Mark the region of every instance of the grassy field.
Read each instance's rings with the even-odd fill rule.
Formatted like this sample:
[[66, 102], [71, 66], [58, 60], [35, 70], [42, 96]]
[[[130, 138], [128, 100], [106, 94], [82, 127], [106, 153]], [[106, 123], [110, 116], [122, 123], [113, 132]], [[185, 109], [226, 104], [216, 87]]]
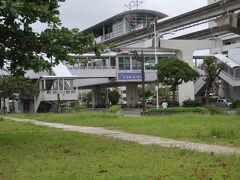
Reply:
[[222, 144], [236, 147], [240, 147], [240, 116], [228, 115], [230, 116], [212, 116], [192, 114], [186, 114], [157, 117], [126, 117], [108, 114], [104, 113], [83, 112], [76, 114], [24, 114], [10, 115], [15, 117], [36, 119], [45, 121], [54, 122], [59, 122], [67, 124], [79, 125], [92, 126], [101, 126], [106, 127], [110, 129], [116, 129], [134, 133], [154, 135], [157, 136], [185, 140], [189, 140], [197, 142], [202, 142], [214, 144]]
[[112, 179], [192, 179], [240, 179], [240, 156], [220, 156], [204, 154], [190, 151], [171, 148], [164, 148], [157, 146], [144, 146], [131, 142], [127, 142], [104, 137], [100, 137], [70, 132], [64, 132], [54, 129], [12, 122], [0, 121], [0, 180], [16, 179], [20, 180], [33, 179]]

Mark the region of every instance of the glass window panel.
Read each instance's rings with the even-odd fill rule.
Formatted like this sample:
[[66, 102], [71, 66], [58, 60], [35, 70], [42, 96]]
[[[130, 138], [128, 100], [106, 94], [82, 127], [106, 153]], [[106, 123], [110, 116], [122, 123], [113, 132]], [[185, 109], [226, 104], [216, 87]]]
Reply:
[[121, 57], [119, 57], [119, 65], [120, 63], [123, 64], [123, 58]]
[[132, 68], [133, 70], [137, 70], [137, 63], [136, 59], [132, 59]]
[[124, 65], [123, 64], [119, 64], [119, 70], [124, 70]]
[[110, 63], [111, 66], [116, 66], [116, 62], [115, 58], [111, 58]]

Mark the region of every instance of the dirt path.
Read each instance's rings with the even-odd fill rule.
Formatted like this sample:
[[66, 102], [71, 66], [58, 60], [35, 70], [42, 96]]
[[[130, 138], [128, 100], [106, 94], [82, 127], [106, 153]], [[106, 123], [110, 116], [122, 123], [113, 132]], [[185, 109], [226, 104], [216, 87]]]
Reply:
[[35, 125], [47, 126], [47, 127], [63, 129], [63, 130], [68, 131], [78, 132], [82, 133], [98, 135], [103, 136], [110, 137], [123, 140], [136, 142], [140, 144], [147, 145], [153, 145], [151, 144], [159, 145], [165, 147], [175, 147], [185, 149], [193, 150], [201, 152], [219, 154], [240, 154], [240, 148], [234, 148], [226, 146], [217, 145], [213, 145], [200, 143], [196, 143], [171, 139], [163, 138], [154, 136], [137, 134], [129, 133], [124, 132], [115, 130], [109, 130], [105, 128], [101, 127], [91, 127], [83, 126], [67, 125], [60, 123], [52, 123], [34, 120], [28, 119], [20, 119], [8, 117], [4, 117], [4, 120], [7, 120], [19, 122], [26, 122], [31, 123]]

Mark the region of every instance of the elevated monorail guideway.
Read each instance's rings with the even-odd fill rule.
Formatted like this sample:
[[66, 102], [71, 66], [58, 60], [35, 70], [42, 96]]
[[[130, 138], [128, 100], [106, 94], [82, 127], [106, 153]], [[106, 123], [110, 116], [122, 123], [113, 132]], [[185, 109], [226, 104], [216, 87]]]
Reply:
[[[166, 33], [174, 30], [175, 31], [181, 30], [189, 27], [196, 26], [200, 24], [205, 23], [212, 21], [214, 21], [218, 18], [225, 15], [230, 14], [239, 10], [240, 10], [240, 0], [223, 0], [212, 4], [183, 14], [169, 19], [158, 23], [156, 25], [156, 29], [158, 33]], [[153, 32], [153, 28], [151, 28], [145, 27], [145, 28], [138, 30], [116, 37], [102, 41], [102, 43], [107, 44], [113, 44], [114, 46], [118, 46], [123, 45], [147, 38], [151, 36]]]
[[191, 33], [187, 33], [189, 34], [178, 36], [171, 39], [187, 40], [195, 39], [198, 40], [204, 39], [215, 38], [229, 33], [228, 31], [220, 29], [220, 28], [216, 26], [217, 27], [214, 27], [198, 31]]
[[[198, 31], [197, 31], [183, 35], [178, 36], [171, 39], [180, 39], [184, 40], [195, 39], [201, 40], [202, 39], [209, 39], [218, 37], [224, 35], [232, 33], [236, 33], [239, 34], [239, 32], [234, 31], [232, 32], [230, 27], [228, 30], [225, 28], [221, 28], [217, 26], [213, 26], [215, 27], [212, 27]], [[240, 13], [236, 15], [238, 19], [239, 23], [238, 22], [238, 27], [235, 29], [239, 29], [237, 30], [240, 31], [240, 20], [239, 22], [240, 17]]]

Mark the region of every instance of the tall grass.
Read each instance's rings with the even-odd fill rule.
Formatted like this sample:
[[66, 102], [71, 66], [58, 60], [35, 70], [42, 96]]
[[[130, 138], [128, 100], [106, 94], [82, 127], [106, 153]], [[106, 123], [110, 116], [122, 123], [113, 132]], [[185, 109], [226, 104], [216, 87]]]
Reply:
[[157, 136], [184, 140], [188, 140], [200, 142], [223, 144], [240, 147], [240, 120], [239, 116], [235, 115], [215, 115], [187, 114], [178, 114], [166, 116], [158, 117], [160, 116], [154, 117], [145, 116], [141, 117], [128, 117], [120, 116], [116, 114], [109, 113], [86, 112], [71, 114], [27, 114], [11, 115], [17, 117], [35, 119], [52, 122], [59, 122], [67, 124], [79, 125], [86, 126], [93, 126], [104, 127], [119, 130], [135, 133], [152, 135]]
[[240, 168], [240, 156], [219, 156], [212, 154], [199, 153], [185, 149], [167, 148], [156, 146], [139, 145], [133, 142], [123, 141], [104, 137], [81, 134], [81, 133], [68, 132], [29, 124], [1, 121], [0, 124], [0, 179], [60, 179], [64, 180], [87, 179], [239, 179], [240, 175], [239, 166]]

